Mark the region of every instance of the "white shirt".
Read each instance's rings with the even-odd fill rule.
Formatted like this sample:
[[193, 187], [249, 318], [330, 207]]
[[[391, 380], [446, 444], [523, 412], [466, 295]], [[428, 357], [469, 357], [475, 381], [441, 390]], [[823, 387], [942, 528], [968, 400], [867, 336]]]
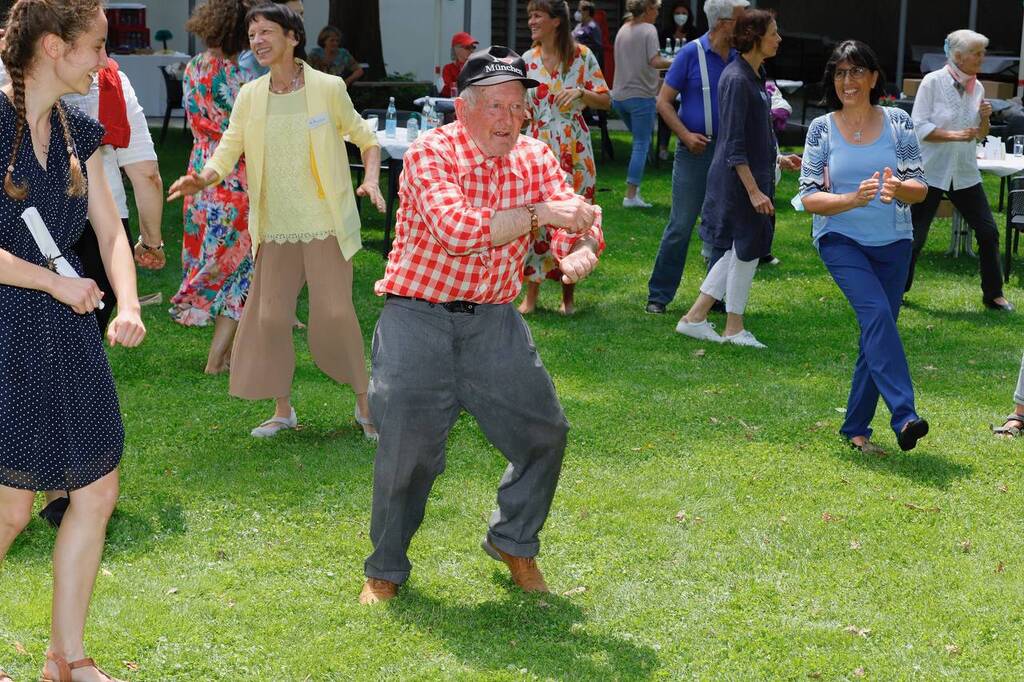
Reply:
[[[116, 149], [109, 145], [101, 145], [97, 151], [101, 156], [105, 173], [121, 217], [125, 219], [129, 217], [127, 198], [120, 169], [127, 165], [143, 161], [156, 161], [157, 157], [145, 115], [132, 86], [126, 75], [118, 71], [126, 103], [127, 118], [131, 129], [129, 147]], [[98, 119], [99, 97], [98, 78], [94, 78], [88, 95], [67, 95], [61, 98], [63, 102], [75, 105], [92, 118]], [[0, 64], [0, 88], [10, 82], [6, 69]]]
[[912, 115], [923, 161], [926, 178], [929, 185], [943, 190], [968, 188], [981, 182], [976, 156], [976, 144], [975, 140], [948, 142], [929, 142], [924, 139], [937, 128], [948, 130], [960, 130], [980, 126], [979, 108], [984, 96], [983, 88], [980, 82], [975, 84], [973, 93], [958, 91], [953, 76], [946, 67], [925, 75], [915, 98]]

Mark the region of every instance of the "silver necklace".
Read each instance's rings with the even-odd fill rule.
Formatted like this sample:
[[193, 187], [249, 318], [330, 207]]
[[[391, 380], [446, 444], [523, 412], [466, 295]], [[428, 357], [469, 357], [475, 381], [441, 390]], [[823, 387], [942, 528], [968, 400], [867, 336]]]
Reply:
[[[864, 125], [864, 123], [862, 122], [859, 130], [853, 130], [853, 137], [854, 141], [859, 142], [862, 140], [862, 136]], [[844, 112], [840, 110], [840, 114], [845, 124], [852, 129], [853, 126], [849, 122]]]
[[273, 85], [273, 81], [271, 79], [270, 89], [273, 94], [288, 94], [298, 89], [302, 80], [303, 72], [302, 66], [296, 60], [296, 67], [297, 65], [296, 73], [290, 84], [286, 89], [276, 90]]

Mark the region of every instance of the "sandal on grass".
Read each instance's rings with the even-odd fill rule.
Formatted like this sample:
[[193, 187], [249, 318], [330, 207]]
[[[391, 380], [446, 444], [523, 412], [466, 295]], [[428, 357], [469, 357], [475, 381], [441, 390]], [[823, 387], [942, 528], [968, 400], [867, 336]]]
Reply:
[[[72, 682], [72, 671], [76, 669], [93, 667], [110, 682], [121, 682], [104, 671], [97, 666], [92, 658], [84, 658], [69, 663], [64, 657], [51, 653], [47, 653], [47, 659], [56, 665], [58, 673], [56, 678], [47, 676], [44, 672], [40, 679], [40, 682]], [[3, 682], [3, 677], [0, 677], [0, 682]]]
[[291, 408], [289, 418], [277, 417], [273, 417], [263, 422], [251, 431], [251, 436], [259, 438], [266, 438], [275, 436], [278, 432], [288, 429], [293, 429], [297, 427], [297, 417], [294, 408]]
[[866, 439], [864, 443], [859, 445], [850, 440], [847, 441], [851, 448], [864, 454], [879, 457], [887, 457], [888, 453], [882, 448], [873, 443], [870, 439]]
[[1005, 418], [1003, 426], [999, 427], [991, 426], [994, 435], [1011, 438], [1019, 436], [1024, 429], [1024, 415], [1019, 415], [1015, 413], [1011, 413]]
[[13, 682], [13, 679], [0, 667], [0, 682]]
[[363, 417], [359, 412], [358, 404], [354, 410], [354, 414], [355, 420], [362, 430], [365, 438], [375, 442], [379, 441], [379, 435], [373, 422], [371, 417]]

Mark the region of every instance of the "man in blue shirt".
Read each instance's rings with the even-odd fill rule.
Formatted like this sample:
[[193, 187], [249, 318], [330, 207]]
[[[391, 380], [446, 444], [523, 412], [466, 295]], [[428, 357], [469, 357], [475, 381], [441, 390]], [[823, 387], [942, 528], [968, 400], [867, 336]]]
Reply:
[[[672, 205], [668, 224], [665, 228], [649, 284], [647, 313], [664, 314], [666, 306], [674, 297], [681, 281], [692, 231], [703, 202], [706, 189], [706, 179], [714, 152], [714, 135], [718, 122], [718, 82], [723, 70], [738, 54], [730, 45], [736, 17], [749, 5], [748, 0], [706, 0], [704, 8], [710, 27], [709, 32], [685, 45], [676, 56], [658, 95], [657, 110], [666, 124], [679, 139], [673, 168]], [[697, 49], [703, 50], [707, 67], [710, 102], [710, 120], [712, 130], [708, 130], [700, 62]], [[680, 104], [676, 110], [677, 95]]]

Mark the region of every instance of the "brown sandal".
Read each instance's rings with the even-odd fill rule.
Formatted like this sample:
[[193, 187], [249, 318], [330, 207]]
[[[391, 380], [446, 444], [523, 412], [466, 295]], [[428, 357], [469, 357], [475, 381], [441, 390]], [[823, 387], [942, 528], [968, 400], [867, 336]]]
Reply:
[[[64, 657], [48, 652], [47, 659], [55, 664], [58, 669], [58, 674], [57, 678], [51, 678], [44, 675], [40, 677], [40, 682], [72, 682], [72, 670], [76, 669], [92, 667], [111, 682], [123, 682], [113, 677], [98, 667], [92, 658], [84, 658], [69, 663]], [[4, 682], [1, 677], [0, 682]]]
[[[998, 436], [1011, 438], [1019, 436], [1024, 428], [1024, 415], [1020, 415], [1015, 413], [1012, 413], [1005, 418], [1003, 426], [999, 427], [991, 426], [994, 435]], [[2, 682], [2, 678], [0, 678], [0, 682]]]
[[0, 682], [13, 682], [13, 680], [7, 672], [0, 668]]

